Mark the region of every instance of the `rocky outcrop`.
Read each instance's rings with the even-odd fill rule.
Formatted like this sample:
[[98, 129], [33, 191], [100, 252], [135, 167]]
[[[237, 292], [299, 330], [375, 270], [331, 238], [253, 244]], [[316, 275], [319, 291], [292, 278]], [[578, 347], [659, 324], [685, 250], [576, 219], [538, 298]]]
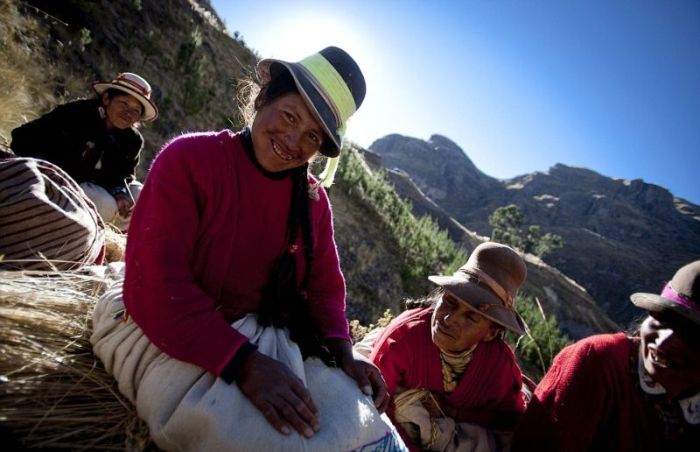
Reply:
[[[399, 135], [390, 135], [373, 143], [370, 149], [380, 155], [388, 169], [398, 168], [406, 171], [421, 190], [434, 201], [458, 219], [455, 212], [466, 211], [479, 204], [478, 193], [493, 190], [500, 187], [499, 181], [483, 174], [459, 148], [451, 140], [439, 135], [434, 135], [427, 141], [408, 139]], [[419, 172], [408, 170], [419, 166], [423, 170]], [[457, 199], [453, 194], [457, 192], [463, 194]]]
[[482, 235], [490, 235], [488, 217], [495, 208], [513, 203], [519, 206], [529, 224], [539, 224], [546, 231], [562, 235], [565, 245], [544, 260], [583, 286], [611, 318], [625, 325], [639, 313], [627, 299], [635, 291], [657, 292], [681, 265], [700, 257], [700, 207], [682, 199], [676, 198], [666, 189], [637, 179], [631, 181], [606, 177], [591, 170], [558, 164], [546, 171], [528, 174], [501, 181], [485, 175], [475, 167], [459, 147], [445, 139], [436, 144], [433, 136], [428, 142], [398, 135], [390, 135], [373, 143], [370, 149], [381, 156], [387, 168], [396, 169], [410, 176], [420, 190], [465, 227]]

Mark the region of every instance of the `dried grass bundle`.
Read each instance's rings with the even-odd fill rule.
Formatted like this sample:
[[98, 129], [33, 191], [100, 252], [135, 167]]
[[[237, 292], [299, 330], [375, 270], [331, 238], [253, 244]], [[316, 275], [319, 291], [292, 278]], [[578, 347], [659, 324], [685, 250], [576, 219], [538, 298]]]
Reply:
[[124, 259], [126, 244], [126, 235], [120, 232], [108, 223], [105, 232], [105, 262], [109, 263], [123, 261]]
[[0, 271], [0, 425], [19, 439], [23, 446], [75, 450], [157, 450], [150, 440], [147, 428], [138, 418], [133, 405], [120, 395], [113, 378], [108, 375], [99, 361], [93, 354], [89, 340], [91, 332], [91, 314], [94, 304], [109, 282], [108, 278], [72, 272], [49, 273]]

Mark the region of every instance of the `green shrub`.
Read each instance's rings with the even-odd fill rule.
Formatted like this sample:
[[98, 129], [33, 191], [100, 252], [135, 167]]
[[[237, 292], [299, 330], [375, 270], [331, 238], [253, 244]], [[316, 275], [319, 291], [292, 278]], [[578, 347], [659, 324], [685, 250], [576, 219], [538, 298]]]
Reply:
[[206, 59], [204, 55], [199, 52], [202, 42], [202, 35], [198, 28], [195, 28], [188, 40], [182, 43], [178, 49], [176, 60], [176, 65], [182, 76], [181, 95], [179, 101], [182, 108], [186, 114], [190, 115], [198, 113], [207, 103], [211, 97], [204, 84]]
[[376, 328], [384, 328], [395, 318], [388, 308], [377, 321], [376, 323], [371, 323], [367, 326], [362, 325], [358, 319], [354, 319], [349, 322], [350, 330], [353, 344], [361, 341], [368, 333]]
[[401, 263], [402, 272], [401, 278], [408, 295], [413, 296], [425, 294], [430, 286], [427, 280], [427, 275], [451, 273], [466, 261], [466, 255], [448, 236], [447, 232], [440, 229], [436, 222], [429, 216], [418, 218], [413, 216], [411, 203], [400, 198], [396, 193], [392, 185], [388, 182], [384, 171], [372, 172], [366, 165], [356, 149], [347, 144], [341, 153], [340, 162], [337, 175], [338, 184], [344, 189], [357, 195], [371, 207], [378, 212], [391, 236], [397, 243], [402, 255], [396, 257]]
[[92, 43], [92, 35], [90, 30], [86, 28], [81, 28], [80, 33], [80, 46], [81, 52], [84, 52], [87, 46]]
[[510, 332], [506, 334], [506, 339], [511, 345], [515, 351], [523, 371], [532, 378], [539, 380], [549, 368], [557, 353], [572, 342], [561, 332], [557, 325], [555, 316], [546, 316], [537, 298], [528, 294], [518, 295], [517, 310], [523, 319], [526, 326], [526, 334], [520, 338]]

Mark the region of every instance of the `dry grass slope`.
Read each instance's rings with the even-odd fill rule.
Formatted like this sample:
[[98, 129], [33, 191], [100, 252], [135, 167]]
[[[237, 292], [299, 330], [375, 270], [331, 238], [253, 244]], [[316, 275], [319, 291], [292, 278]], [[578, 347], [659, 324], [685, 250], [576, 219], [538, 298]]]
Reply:
[[0, 142], [8, 143], [12, 129], [37, 116], [37, 111], [55, 104], [57, 100], [45, 87], [54, 69], [51, 65], [47, 65], [39, 42], [47, 37], [36, 20], [19, 12], [17, 3], [9, 1], [0, 3], [0, 15], [3, 19], [0, 23], [0, 72], [0, 136]]

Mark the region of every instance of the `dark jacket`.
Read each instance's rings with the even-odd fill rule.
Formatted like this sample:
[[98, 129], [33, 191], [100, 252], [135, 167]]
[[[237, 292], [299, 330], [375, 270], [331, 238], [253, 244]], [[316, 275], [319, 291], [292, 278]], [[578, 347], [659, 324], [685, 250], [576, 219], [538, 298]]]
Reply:
[[143, 138], [136, 128], [107, 130], [100, 108], [101, 104], [99, 99], [76, 100], [60, 106], [50, 112], [13, 130], [11, 148], [19, 156], [32, 157], [47, 160], [62, 168], [78, 183], [91, 182], [103, 187], [113, 195], [125, 189], [125, 184], [134, 180], [134, 173], [143, 144]]

